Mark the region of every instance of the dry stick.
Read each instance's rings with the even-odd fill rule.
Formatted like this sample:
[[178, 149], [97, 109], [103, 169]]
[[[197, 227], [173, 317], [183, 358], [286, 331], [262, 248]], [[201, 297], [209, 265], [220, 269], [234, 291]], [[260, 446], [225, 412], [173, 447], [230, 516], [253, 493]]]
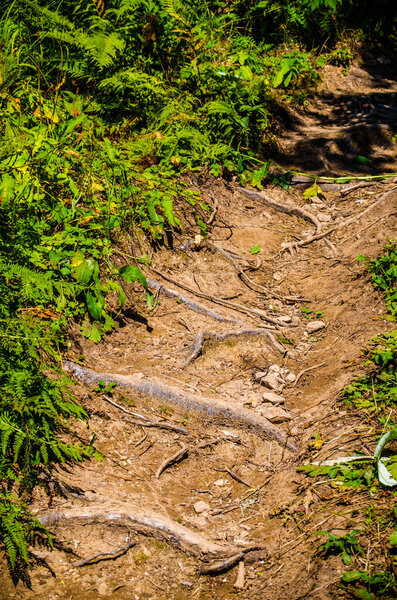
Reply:
[[166, 401], [184, 410], [200, 412], [214, 419], [242, 426], [252, 430], [261, 437], [267, 439], [273, 439], [293, 452], [298, 452], [299, 450], [295, 442], [278, 427], [274, 425], [264, 417], [253, 412], [246, 408], [231, 404], [228, 400], [218, 397], [208, 397], [190, 394], [181, 389], [169, 386], [158, 380], [142, 378], [134, 374], [129, 376], [112, 373], [96, 372], [71, 362], [65, 362], [65, 366], [72, 371], [76, 377], [85, 383], [90, 385], [102, 379], [105, 383], [114, 382], [121, 386], [162, 401]]
[[203, 298], [220, 305], [224, 306], [233, 310], [247, 314], [251, 316], [258, 317], [279, 327], [286, 327], [285, 323], [269, 316], [264, 311], [257, 309], [245, 306], [225, 300], [221, 298], [195, 290], [189, 286], [180, 282], [161, 272], [153, 268], [151, 270], [166, 280], [172, 283], [194, 295]]
[[240, 561], [238, 567], [238, 572], [236, 580], [234, 584], [234, 588], [239, 589], [243, 589], [245, 584], [245, 565], [243, 561]]
[[153, 427], [158, 428], [165, 429], [190, 436], [193, 435], [191, 431], [181, 426], [171, 424], [166, 422], [160, 421], [146, 421], [142, 423], [137, 421], [127, 420], [128, 423], [142, 427], [146, 427], [148, 428]]
[[295, 387], [300, 379], [304, 374], [313, 370], [321, 367], [325, 365], [326, 363], [324, 362], [322, 363], [321, 363], [305, 369], [299, 372], [294, 383], [292, 387]]
[[144, 510], [139, 506], [129, 503], [115, 503], [90, 505], [86, 507], [77, 507], [67, 508], [66, 512], [52, 511], [36, 516], [41, 523], [48, 527], [64, 522], [99, 523], [120, 525], [137, 532], [169, 541], [185, 552], [197, 556], [208, 555], [215, 557], [223, 557], [234, 556], [240, 551], [236, 547], [213, 542], [200, 533], [193, 531], [171, 519], [166, 515], [152, 511]]
[[349, 225], [355, 221], [357, 221], [368, 212], [373, 209], [377, 206], [386, 198], [397, 189], [397, 187], [393, 187], [393, 188], [384, 194], [374, 203], [355, 216], [351, 217], [321, 233], [299, 241], [284, 245], [281, 251], [282, 252], [295, 248], [296, 249], [299, 247], [305, 246], [315, 241], [322, 239], [326, 236], [340, 229]]
[[286, 352], [285, 348], [278, 342], [269, 330], [262, 328], [258, 328], [254, 329], [244, 329], [240, 331], [229, 331], [221, 332], [201, 331], [197, 333], [191, 352], [185, 361], [182, 365], [183, 369], [194, 360], [202, 353], [205, 342], [212, 340], [221, 342], [227, 340], [234, 339], [240, 337], [253, 337], [266, 336], [269, 340], [274, 348], [284, 356]]
[[213, 196], [211, 196], [211, 198], [213, 202], [213, 210], [207, 222], [206, 223], [207, 225], [211, 225], [214, 220], [217, 213], [218, 207], [218, 200]]
[[245, 558], [245, 555], [251, 552], [259, 550], [263, 550], [266, 548], [263, 546], [251, 546], [253, 547], [246, 548], [229, 557], [222, 560], [218, 562], [215, 562], [209, 565], [204, 565], [200, 567], [199, 574], [202, 575], [213, 575], [221, 573], [226, 571], [233, 567]]
[[127, 409], [121, 405], [117, 403], [108, 397], [104, 395], [102, 395], [102, 397], [105, 401], [109, 403], [123, 412], [130, 415], [141, 419], [145, 421], [146, 421], [150, 420], [148, 418], [138, 413], [133, 412]]
[[252, 485], [248, 483], [242, 479], [235, 473], [226, 467], [222, 468], [216, 468], [215, 471], [228, 473], [231, 477], [233, 479], [239, 483], [240, 483], [251, 489], [252, 489]]
[[304, 209], [297, 206], [291, 205], [285, 205], [271, 199], [261, 193], [249, 190], [241, 187], [237, 187], [237, 190], [242, 192], [247, 195], [259, 198], [261, 200], [268, 206], [280, 212], [299, 217], [311, 223], [315, 226], [316, 230], [316, 234], [321, 233], [322, 229], [321, 223], [319, 221], [314, 215]]
[[224, 316], [209, 309], [202, 305], [195, 302], [188, 298], [156, 281], [147, 278], [148, 285], [150, 289], [156, 290], [163, 293], [168, 297], [173, 298], [179, 300], [185, 304], [192, 310], [196, 312], [212, 318], [220, 322], [230, 322], [242, 325], [244, 323], [240, 320], [229, 317]]
[[361, 235], [363, 232], [372, 227], [380, 221], [384, 219], [388, 218], [397, 214], [396, 212], [392, 212], [385, 215], [383, 215], [374, 221], [373, 221], [362, 228], [358, 231], [355, 232], [351, 235], [343, 239], [343, 243], [351, 239], [356, 236]]
[[203, 240], [200, 245], [219, 253], [230, 262], [237, 272], [242, 281], [251, 289], [263, 294], [268, 297], [273, 297], [281, 300], [292, 301], [300, 301], [300, 298], [293, 296], [281, 296], [264, 286], [253, 281], [240, 266], [232, 255], [232, 251], [226, 250], [208, 240]]
[[363, 182], [356, 184], [354, 184], [340, 191], [340, 196], [345, 197], [352, 192], [358, 189], [363, 189], [361, 188], [369, 187], [374, 185], [379, 182], [373, 181], [369, 181], [371, 182]]
[[181, 444], [182, 448], [175, 453], [175, 454], [168, 458], [163, 461], [159, 467], [155, 475], [155, 478], [158, 479], [163, 471], [169, 466], [181, 459], [183, 457], [188, 455], [189, 454], [189, 450], [187, 446], [183, 444]]
[[116, 549], [115, 551], [97, 554], [97, 555], [75, 562], [73, 566], [80, 567], [89, 564], [93, 564], [103, 560], [116, 559], [123, 555], [132, 547], [136, 545], [135, 541], [130, 542], [123, 547]]

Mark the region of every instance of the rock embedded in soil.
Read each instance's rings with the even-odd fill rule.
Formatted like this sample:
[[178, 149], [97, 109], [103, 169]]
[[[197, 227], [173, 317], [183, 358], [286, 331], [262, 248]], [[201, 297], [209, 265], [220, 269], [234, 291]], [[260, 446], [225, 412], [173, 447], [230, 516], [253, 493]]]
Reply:
[[325, 328], [326, 325], [324, 321], [318, 320], [314, 320], [316, 321], [312, 321], [307, 324], [306, 328], [309, 333], [313, 333]]
[[206, 512], [210, 510], [210, 505], [204, 501], [197, 501], [194, 505], [194, 509], [196, 513], [200, 514]]
[[273, 372], [269, 372], [266, 376], [261, 378], [260, 381], [261, 385], [263, 385], [268, 388], [272, 390], [278, 391], [282, 389], [283, 385], [283, 384], [279, 377], [277, 373]]
[[296, 375], [294, 373], [290, 372], [285, 376], [285, 380], [289, 383], [293, 383], [296, 379]]
[[280, 395], [273, 392], [265, 392], [262, 397], [264, 401], [275, 405], [280, 404], [285, 402], [285, 401], [284, 397]]
[[273, 423], [282, 423], [290, 420], [293, 417], [289, 413], [280, 407], [276, 406], [266, 405], [268, 406], [262, 406], [259, 410], [260, 414], [266, 418]]

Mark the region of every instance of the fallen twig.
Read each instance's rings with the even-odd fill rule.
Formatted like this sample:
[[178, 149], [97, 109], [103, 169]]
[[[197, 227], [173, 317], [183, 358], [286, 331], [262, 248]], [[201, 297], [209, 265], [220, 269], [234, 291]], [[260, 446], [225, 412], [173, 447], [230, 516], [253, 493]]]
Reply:
[[286, 324], [279, 320], [269, 316], [267, 313], [261, 310], [235, 303], [229, 301], [206, 293], [200, 292], [181, 282], [176, 280], [169, 276], [153, 268], [152, 269], [154, 272], [162, 277], [166, 280], [178, 286], [192, 294], [236, 311], [244, 313], [251, 316], [258, 317], [279, 327], [286, 327]]
[[318, 364], [308, 368], [301, 370], [298, 374], [292, 387], [295, 387], [299, 381], [302, 376], [307, 373], [313, 370], [321, 367], [325, 365], [326, 363], [324, 362], [319, 364]]
[[300, 207], [292, 205], [285, 205], [271, 199], [264, 195], [262, 192], [252, 191], [242, 187], [237, 187], [237, 190], [242, 192], [247, 195], [259, 198], [261, 200], [268, 206], [280, 212], [299, 217], [313, 224], [316, 230], [316, 234], [318, 234], [322, 231], [322, 227], [319, 221], [316, 216], [305, 210]]
[[209, 218], [206, 223], [208, 224], [206, 225], [211, 225], [214, 220], [217, 213], [218, 207], [218, 200], [213, 196], [211, 196], [211, 198], [213, 202], [213, 210]]
[[[173, 405], [179, 407], [184, 410], [200, 412], [214, 419], [240, 425], [252, 430], [258, 435], [267, 439], [275, 439], [279, 443], [294, 452], [298, 451], [296, 443], [278, 427], [274, 425], [264, 417], [253, 412], [246, 408], [231, 404], [228, 400], [218, 397], [210, 398], [198, 395], [193, 395], [178, 388], [171, 387], [159, 381], [140, 377], [133, 375], [128, 376], [111, 373], [96, 372], [71, 362], [64, 362], [67, 368], [74, 372], [75, 376], [87, 384], [92, 384], [102, 380], [106, 382], [114, 382], [121, 386], [162, 401], [166, 400]], [[139, 425], [145, 426], [145, 422]]]
[[358, 220], [381, 203], [381, 202], [397, 189], [397, 187], [393, 187], [393, 188], [381, 196], [378, 200], [368, 207], [361, 212], [353, 216], [338, 224], [333, 226], [327, 230], [315, 235], [298, 241], [283, 245], [282, 252], [289, 250], [296, 249], [299, 247], [305, 246], [315, 241], [322, 239], [326, 236], [344, 227], [345, 227]]
[[123, 555], [132, 547], [136, 545], [136, 541], [132, 541], [127, 543], [126, 545], [111, 552], [101, 553], [79, 561], [74, 563], [74, 567], [80, 567], [89, 564], [94, 564], [101, 561], [105, 560], [114, 559], [118, 558]]
[[109, 396], [102, 395], [102, 397], [105, 401], [109, 403], [123, 412], [130, 415], [141, 419], [145, 421], [149, 420], [148, 419], [148, 418], [138, 413], [133, 412], [127, 409], [121, 405], [117, 403], [108, 397]]
[[236, 580], [234, 584], [234, 588], [239, 589], [243, 589], [245, 584], [245, 565], [243, 561], [240, 561], [238, 567], [238, 572]]
[[269, 330], [262, 328], [258, 328], [254, 329], [244, 329], [240, 331], [230, 331], [220, 332], [202, 331], [198, 332], [192, 347], [192, 351], [184, 362], [181, 368], [184, 368], [199, 356], [203, 350], [204, 342], [212, 340], [221, 342], [223, 341], [233, 339], [240, 337], [253, 337], [266, 336], [269, 340], [274, 348], [284, 356], [286, 352], [285, 348], [278, 342]]
[[180, 460], [183, 457], [188, 455], [189, 451], [188, 447], [186, 445], [182, 444], [181, 445], [182, 447], [174, 454], [170, 457], [164, 460], [159, 467], [155, 475], [155, 478], [158, 479], [163, 471], [169, 466]]
[[187, 435], [192, 435], [192, 432], [186, 428], [163, 421], [146, 421], [142, 423], [137, 421], [127, 420], [127, 422], [141, 427], [145, 427], [149, 428], [151, 427], [165, 429], [179, 433]]
[[249, 488], [252, 488], [252, 485], [248, 483], [241, 478], [235, 473], [226, 467], [222, 468], [216, 468], [215, 471], [228, 473], [235, 481], [244, 485]]

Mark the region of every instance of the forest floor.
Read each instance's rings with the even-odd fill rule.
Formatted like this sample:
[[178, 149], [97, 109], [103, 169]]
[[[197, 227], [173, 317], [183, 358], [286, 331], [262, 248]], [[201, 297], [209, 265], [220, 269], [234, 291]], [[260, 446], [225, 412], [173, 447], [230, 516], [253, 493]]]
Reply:
[[[349, 504], [349, 492], [336, 489], [327, 478], [317, 481], [296, 470], [302, 464], [346, 455], [354, 451], [373, 452], [376, 437], [356, 412], [347, 409], [340, 397], [341, 389], [362, 371], [361, 349], [373, 335], [393, 329], [393, 324], [378, 318], [385, 313], [384, 302], [371, 285], [357, 256], [375, 257], [397, 230], [397, 181], [321, 185], [325, 196], [303, 200], [303, 190], [311, 184], [296, 176], [290, 190], [270, 185], [257, 195], [248, 197], [234, 182], [227, 183], [204, 173], [191, 175], [188, 182], [215, 208], [208, 243], [196, 237], [183, 247], [155, 252], [146, 275], [191, 303], [159, 293], [159, 305], [144, 323], [125, 317], [118, 329], [97, 345], [78, 336], [69, 359], [85, 355], [84, 366], [101, 375], [78, 371], [83, 380], [117, 380], [116, 375], [129, 376], [114, 389], [93, 391], [95, 384], [81, 382], [74, 387], [91, 417], [90, 428], [105, 459], [58, 471], [63, 488], [52, 486], [52, 494], [38, 493], [32, 508], [38, 517], [45, 515], [57, 542], [53, 552], [43, 547], [34, 549], [37, 556], [46, 560], [53, 573], [44, 565], [31, 569], [31, 589], [5, 575], [0, 585], [1, 599], [159, 599], [286, 600], [343, 598], [346, 592], [338, 585], [346, 568], [337, 556], [321, 560], [316, 553], [320, 541], [316, 531], [325, 530], [340, 535], [356, 526], [355, 506]], [[295, 115], [281, 140], [283, 166], [318, 174], [351, 175], [396, 171], [396, 144], [391, 139], [397, 123], [395, 103], [397, 84], [375, 68], [354, 67], [345, 76], [340, 69], [329, 67], [322, 90], [304, 113]], [[328, 236], [288, 251], [286, 245], [335, 227]], [[281, 212], [274, 203], [298, 207], [316, 218]], [[79, 567], [79, 560], [122, 549], [113, 558], [99, 557]], [[191, 350], [199, 332], [215, 334], [209, 340]], [[355, 156], [367, 156], [371, 164], [363, 167], [355, 163]], [[180, 451], [180, 455], [160, 473], [161, 463]], [[151, 423], [125, 412], [107, 400], [149, 419]], [[208, 314], [192, 311], [192, 302], [206, 308]], [[205, 575], [208, 566], [216, 571]], [[218, 411], [207, 408], [213, 402]]]

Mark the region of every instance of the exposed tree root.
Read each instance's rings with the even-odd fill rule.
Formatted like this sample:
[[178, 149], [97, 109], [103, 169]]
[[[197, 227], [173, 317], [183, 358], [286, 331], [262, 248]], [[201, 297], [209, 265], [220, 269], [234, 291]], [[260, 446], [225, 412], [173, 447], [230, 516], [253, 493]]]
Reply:
[[216, 562], [206, 565], [202, 565], [199, 571], [200, 575], [214, 575], [222, 573], [230, 569], [243, 560], [248, 553], [253, 552], [260, 550], [264, 550], [264, 546], [257, 546], [255, 547], [246, 548], [243, 550], [238, 552], [231, 556]]
[[219, 204], [217, 199], [213, 196], [211, 196], [211, 198], [213, 202], [213, 209], [211, 214], [209, 218], [206, 223], [208, 224], [206, 225], [211, 225], [213, 222], [216, 216], [218, 210], [218, 206]]
[[298, 452], [298, 448], [295, 442], [281, 430], [265, 418], [243, 407], [234, 406], [229, 402], [219, 397], [213, 398], [190, 394], [182, 390], [166, 385], [159, 381], [146, 379], [132, 375], [128, 376], [111, 373], [96, 372], [71, 362], [67, 361], [64, 366], [72, 371], [76, 377], [87, 384], [93, 384], [102, 379], [106, 383], [115, 382], [120, 386], [125, 387], [153, 398], [171, 403], [185, 411], [199, 412], [219, 421], [229, 422], [235, 425], [240, 425], [252, 430], [258, 435], [266, 439], [273, 439], [293, 452]]
[[375, 208], [397, 189], [395, 186], [393, 188], [381, 196], [378, 200], [368, 207], [361, 212], [330, 228], [328, 230], [304, 239], [298, 241], [283, 245], [282, 252], [287, 251], [301, 247], [305, 246], [313, 242], [320, 240], [334, 232], [341, 229], [362, 218], [367, 213]]
[[242, 324], [242, 321], [229, 317], [224, 316], [209, 309], [202, 305], [197, 303], [175, 291], [163, 285], [163, 284], [147, 278], [148, 285], [150, 289], [160, 292], [164, 293], [167, 297], [174, 298], [179, 300], [185, 304], [192, 310], [198, 313], [203, 314], [220, 322], [232, 322], [238, 324]]
[[212, 340], [221, 342], [227, 340], [235, 339], [239, 337], [253, 337], [266, 336], [276, 350], [284, 356], [286, 352], [285, 348], [278, 342], [269, 330], [262, 328], [258, 328], [254, 329], [246, 329], [239, 331], [211, 332], [212, 331], [200, 331], [197, 335], [193, 344], [191, 352], [185, 361], [182, 366], [184, 368], [199, 356], [203, 350], [204, 344], [207, 341]]
[[203, 240], [200, 245], [208, 248], [215, 252], [219, 253], [232, 265], [243, 282], [251, 289], [264, 295], [268, 297], [276, 297], [269, 289], [262, 285], [258, 284], [248, 277], [244, 270], [242, 269], [233, 256], [232, 253], [217, 245], [213, 243], [208, 240]]
[[174, 454], [170, 457], [164, 460], [159, 467], [155, 475], [155, 478], [158, 479], [163, 471], [169, 466], [170, 466], [181, 459], [183, 457], [188, 455], [189, 451], [188, 447], [186, 445], [182, 444], [180, 449]]
[[79, 567], [90, 564], [94, 564], [101, 561], [106, 560], [114, 559], [118, 558], [124, 554], [132, 547], [136, 545], [135, 541], [129, 542], [126, 545], [111, 552], [101, 553], [82, 560], [78, 561], [74, 564], [75, 567]]
[[129, 503], [113, 503], [111, 504], [98, 504], [85, 507], [75, 507], [62, 511], [51, 511], [36, 516], [41, 523], [47, 527], [51, 527], [58, 524], [70, 522], [76, 522], [92, 524], [96, 523], [120, 525], [136, 532], [166, 540], [179, 548], [188, 554], [199, 557], [205, 556], [219, 558], [239, 555], [243, 554], [237, 547], [213, 542], [200, 533], [193, 531], [171, 519], [166, 515], [147, 510]]
[[279, 327], [286, 327], [286, 324], [279, 320], [269, 316], [267, 313], [261, 310], [241, 305], [212, 295], [197, 291], [190, 287], [153, 268], [152, 269], [154, 272], [162, 277], [166, 280], [178, 286], [192, 294], [231, 309], [251, 316], [260, 318]]
[[266, 196], [260, 192], [252, 191], [242, 187], [237, 187], [237, 190], [243, 192], [243, 193], [252, 197], [256, 197], [263, 201], [266, 205], [274, 209], [274, 210], [299, 217], [311, 223], [315, 226], [317, 235], [323, 230], [321, 224], [315, 216], [309, 212], [302, 208], [297, 206], [291, 205], [285, 205], [271, 199]]

